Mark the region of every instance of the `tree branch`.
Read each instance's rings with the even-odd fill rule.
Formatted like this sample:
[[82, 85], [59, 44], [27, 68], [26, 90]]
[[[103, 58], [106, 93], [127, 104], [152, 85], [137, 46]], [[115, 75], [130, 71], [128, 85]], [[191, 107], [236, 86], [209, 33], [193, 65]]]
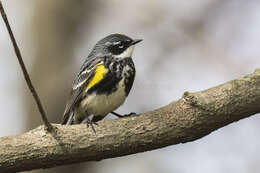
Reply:
[[22, 171], [40, 168], [45, 168], [86, 161], [96, 161], [104, 159], [111, 158], [147, 151], [171, 145], [193, 141], [202, 137], [221, 127], [260, 112], [260, 68], [252, 74], [200, 92], [191, 93], [185, 92], [182, 98], [159, 109], [136, 116], [117, 119], [100, 121], [96, 128], [97, 134], [94, 133], [84, 125], [77, 125], [67, 126], [55, 125], [56, 129], [55, 133], [47, 133], [42, 126], [21, 135], [0, 138], [0, 172], [11, 172]]
[[40, 99], [35, 89], [32, 84], [31, 80], [27, 71], [21, 55], [19, 48], [17, 44], [14, 36], [9, 23], [5, 12], [2, 3], [2, 1], [0, 0], [0, 12], [5, 23], [7, 29], [15, 51], [16, 55], [20, 65], [26, 82], [28, 87], [32, 94], [38, 107], [38, 109], [40, 113], [44, 124], [46, 128], [50, 133], [53, 129], [52, 125], [50, 124], [47, 118], [46, 114], [40, 101]]

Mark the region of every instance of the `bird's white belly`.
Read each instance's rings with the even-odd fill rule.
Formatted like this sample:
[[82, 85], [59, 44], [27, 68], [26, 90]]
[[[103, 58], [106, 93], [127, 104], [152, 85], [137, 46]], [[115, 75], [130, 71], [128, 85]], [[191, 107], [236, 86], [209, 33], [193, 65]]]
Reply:
[[123, 79], [119, 82], [118, 87], [118, 89], [114, 92], [109, 95], [104, 94], [100, 95], [96, 95], [96, 93], [95, 92], [90, 95], [89, 95], [86, 97], [88, 98], [81, 102], [81, 106], [84, 110], [88, 110], [87, 111], [88, 116], [92, 115], [96, 116], [94, 115], [104, 116], [116, 109], [121, 105], [124, 103], [126, 96], [124, 84], [124, 80]]

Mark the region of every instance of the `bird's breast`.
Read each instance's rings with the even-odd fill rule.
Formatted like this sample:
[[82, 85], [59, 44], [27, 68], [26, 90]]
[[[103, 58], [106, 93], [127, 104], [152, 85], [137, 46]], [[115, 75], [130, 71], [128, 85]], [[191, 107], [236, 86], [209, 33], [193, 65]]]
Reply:
[[117, 90], [111, 93], [107, 93], [99, 94], [96, 92], [94, 92], [87, 96], [81, 103], [81, 108], [84, 110], [86, 110], [88, 115], [95, 115], [104, 116], [116, 109], [121, 105], [124, 103], [126, 96], [125, 90], [125, 86], [124, 77], [117, 85]]

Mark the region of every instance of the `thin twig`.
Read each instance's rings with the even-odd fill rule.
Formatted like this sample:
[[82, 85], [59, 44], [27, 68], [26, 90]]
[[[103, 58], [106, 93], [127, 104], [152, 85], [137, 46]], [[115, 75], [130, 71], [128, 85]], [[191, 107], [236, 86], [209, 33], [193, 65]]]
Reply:
[[15, 52], [22, 70], [24, 77], [27, 83], [27, 85], [31, 92], [33, 96], [38, 107], [38, 109], [40, 113], [45, 126], [48, 131], [50, 131], [54, 128], [53, 127], [49, 122], [46, 116], [46, 114], [41, 103], [38, 95], [35, 89], [32, 84], [31, 80], [27, 71], [21, 55], [19, 48], [17, 44], [14, 36], [10, 26], [5, 12], [2, 3], [2, 1], [0, 0], [0, 10], [1, 14], [6, 26], [9, 33], [9, 35], [11, 39], [14, 49]]

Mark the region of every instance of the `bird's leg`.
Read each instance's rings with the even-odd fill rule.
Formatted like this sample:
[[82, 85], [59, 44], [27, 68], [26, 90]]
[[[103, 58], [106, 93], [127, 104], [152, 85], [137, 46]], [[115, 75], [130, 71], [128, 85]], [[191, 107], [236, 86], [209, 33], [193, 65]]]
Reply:
[[94, 125], [99, 125], [97, 123], [92, 121], [92, 120], [89, 119], [89, 117], [87, 117], [80, 123], [86, 123], [87, 125], [87, 129], [90, 125], [91, 127], [94, 132], [95, 134], [96, 132], [96, 131], [94, 127]]
[[132, 112], [128, 114], [122, 115], [121, 115], [117, 113], [112, 111], [111, 114], [112, 114], [120, 118], [127, 117], [129, 116], [136, 115], [136, 113]]

